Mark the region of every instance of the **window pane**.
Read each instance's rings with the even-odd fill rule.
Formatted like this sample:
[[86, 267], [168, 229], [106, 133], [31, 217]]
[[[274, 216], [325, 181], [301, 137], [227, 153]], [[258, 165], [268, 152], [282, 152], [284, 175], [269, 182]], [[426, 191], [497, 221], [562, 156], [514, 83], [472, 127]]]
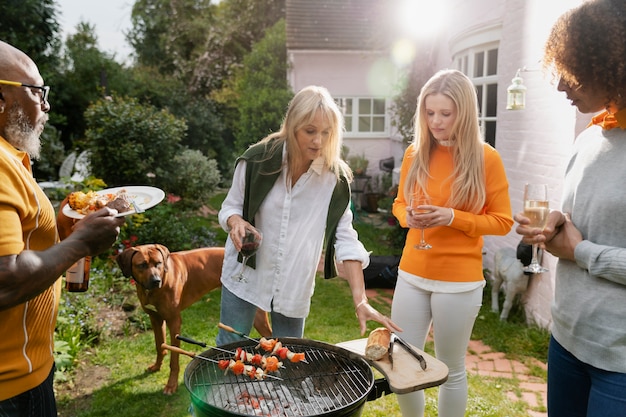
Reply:
[[374, 99], [373, 108], [373, 114], [380, 115], [381, 115], [385, 113], [385, 100], [383, 99]]
[[478, 103], [479, 115], [481, 115], [483, 111], [483, 86], [481, 85], [477, 85], [476, 88]]
[[496, 128], [496, 122], [494, 121], [488, 121], [486, 122], [485, 123], [485, 141], [495, 148]]
[[375, 132], [384, 132], [385, 128], [385, 120], [384, 116], [375, 116], [377, 117], [373, 117], [373, 124], [372, 131]]
[[487, 61], [487, 75], [497, 75], [497, 71], [498, 49], [493, 49], [488, 51]]
[[482, 77], [484, 74], [484, 52], [479, 52], [475, 54], [474, 69], [474, 77]]
[[359, 122], [359, 126], [358, 131], [361, 132], [370, 132], [371, 130], [370, 117], [368, 116], [358, 117]]
[[486, 117], [496, 117], [497, 99], [497, 84], [487, 84], [486, 107]]
[[353, 127], [352, 124], [353, 118], [350, 116], [346, 116], [345, 118], [344, 116], [345, 124], [345, 128], [346, 132], [351, 132], [353, 131]]
[[368, 114], [368, 115], [372, 113], [371, 108], [372, 100], [370, 99], [359, 99], [359, 114]]
[[345, 115], [352, 115], [353, 111], [353, 100], [349, 98], [348, 99], [344, 99], [345, 103]]

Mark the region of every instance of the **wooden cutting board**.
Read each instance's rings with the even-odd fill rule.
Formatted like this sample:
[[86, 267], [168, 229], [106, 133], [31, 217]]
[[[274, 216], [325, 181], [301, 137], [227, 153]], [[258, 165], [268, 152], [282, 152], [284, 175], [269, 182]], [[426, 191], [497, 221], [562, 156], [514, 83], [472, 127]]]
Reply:
[[387, 356], [377, 361], [373, 361], [365, 358], [364, 353], [367, 342], [367, 338], [337, 343], [338, 346], [355, 353], [361, 356], [385, 377], [392, 391], [397, 394], [402, 394], [420, 390], [440, 385], [447, 381], [448, 375], [448, 367], [441, 361], [417, 348], [413, 347], [414, 350], [419, 353], [425, 358], [427, 365], [426, 371], [421, 369], [419, 362], [397, 343], [394, 345], [393, 356], [394, 363], [393, 370]]

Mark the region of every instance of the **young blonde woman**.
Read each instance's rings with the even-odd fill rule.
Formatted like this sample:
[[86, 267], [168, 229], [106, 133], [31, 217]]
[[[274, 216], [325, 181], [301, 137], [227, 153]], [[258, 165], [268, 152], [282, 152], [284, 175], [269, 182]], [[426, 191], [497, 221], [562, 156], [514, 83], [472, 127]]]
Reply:
[[[366, 320], [374, 320], [394, 331], [399, 329], [392, 321], [367, 304], [362, 270], [369, 264], [369, 254], [360, 242], [352, 224], [349, 183], [353, 174], [340, 156], [342, 144], [343, 116], [328, 91], [324, 87], [310, 86], [299, 91], [291, 101], [280, 130], [268, 136], [249, 148], [237, 161], [232, 185], [219, 213], [220, 224], [228, 233], [222, 276], [221, 321], [246, 335], [251, 329], [257, 307], [270, 312], [274, 337], [302, 337], [314, 289], [316, 273], [321, 254], [325, 250], [325, 278], [336, 276], [335, 261], [343, 263], [343, 270], [350, 287], [362, 335], [366, 331]], [[251, 225], [262, 231], [263, 239], [258, 251], [245, 268], [245, 281], [231, 279], [241, 268], [238, 252], [242, 245], [242, 238]], [[216, 344], [223, 344], [240, 340], [239, 336], [220, 329]]]
[[[398, 194], [393, 205], [393, 212], [402, 226], [409, 228], [399, 267], [399, 274], [392, 305], [392, 320], [404, 329], [402, 337], [417, 347], [423, 348], [432, 324], [436, 357], [449, 367], [449, 379], [440, 387], [438, 411], [439, 417], [464, 417], [467, 399], [467, 382], [465, 366], [465, 354], [475, 319], [482, 303], [482, 293], [484, 285], [482, 259], [483, 235], [507, 235], [513, 223], [505, 171], [499, 154], [482, 139], [479, 127], [477, 97], [473, 84], [462, 72], [444, 69], [436, 74], [422, 87], [415, 117], [415, 136], [405, 153], [401, 168]], [[424, 393], [421, 391], [397, 396], [403, 416], [424, 416]], [[411, 207], [411, 198], [415, 196], [428, 196], [431, 202]], [[422, 228], [430, 249], [419, 249]]]

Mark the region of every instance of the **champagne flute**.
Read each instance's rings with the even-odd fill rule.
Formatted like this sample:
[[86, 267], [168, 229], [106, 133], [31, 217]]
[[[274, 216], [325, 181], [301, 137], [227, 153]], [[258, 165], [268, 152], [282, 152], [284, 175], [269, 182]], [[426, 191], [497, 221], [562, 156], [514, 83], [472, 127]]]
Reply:
[[[430, 205], [430, 198], [423, 194], [413, 194], [410, 200], [411, 214], [416, 213], [422, 214], [432, 212], [432, 210], [417, 208], [420, 206], [426, 205]], [[419, 244], [415, 245], [414, 244], [414, 248], [420, 250], [427, 250], [433, 247], [425, 241], [425, 234], [423, 226], [421, 229], [421, 236]]]
[[245, 266], [249, 258], [253, 256], [257, 251], [262, 241], [262, 232], [255, 228], [247, 228], [245, 235], [242, 240], [242, 246], [240, 252], [242, 256], [242, 264], [240, 272], [232, 277], [232, 279], [242, 282], [248, 282], [244, 275]]
[[[526, 184], [524, 194], [524, 216], [530, 220], [529, 227], [538, 228], [542, 229], [546, 226], [549, 214], [549, 204], [547, 192], [547, 184]], [[532, 244], [532, 259], [530, 264], [524, 268], [524, 271], [536, 274], [549, 271], [540, 265], [537, 258], [538, 244]]]

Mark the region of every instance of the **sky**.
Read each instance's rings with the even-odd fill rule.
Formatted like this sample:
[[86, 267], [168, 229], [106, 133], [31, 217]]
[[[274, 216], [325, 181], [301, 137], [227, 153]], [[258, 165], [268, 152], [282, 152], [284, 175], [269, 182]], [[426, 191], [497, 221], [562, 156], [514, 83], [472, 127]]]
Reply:
[[104, 52], [114, 54], [118, 62], [124, 62], [132, 51], [125, 39], [124, 32], [130, 29], [131, 13], [134, 0], [56, 0], [58, 15], [58, 21], [61, 26], [64, 40], [68, 34], [76, 33], [76, 26], [81, 22], [86, 22], [95, 26], [99, 49]]

